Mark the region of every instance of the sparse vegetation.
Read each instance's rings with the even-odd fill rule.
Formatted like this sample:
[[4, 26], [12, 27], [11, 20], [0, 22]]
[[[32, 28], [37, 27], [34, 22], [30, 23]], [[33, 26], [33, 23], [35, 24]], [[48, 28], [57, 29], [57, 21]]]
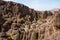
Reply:
[[37, 20], [40, 20], [42, 18], [39, 16], [38, 15]]

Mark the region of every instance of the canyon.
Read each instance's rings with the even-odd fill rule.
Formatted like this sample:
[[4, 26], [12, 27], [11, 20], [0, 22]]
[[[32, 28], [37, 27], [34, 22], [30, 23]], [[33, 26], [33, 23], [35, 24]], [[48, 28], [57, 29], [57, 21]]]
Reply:
[[10, 1], [0, 1], [0, 40], [60, 40], [60, 9], [55, 9], [42, 11], [38, 11], [30, 8], [20, 3], [18, 3]]

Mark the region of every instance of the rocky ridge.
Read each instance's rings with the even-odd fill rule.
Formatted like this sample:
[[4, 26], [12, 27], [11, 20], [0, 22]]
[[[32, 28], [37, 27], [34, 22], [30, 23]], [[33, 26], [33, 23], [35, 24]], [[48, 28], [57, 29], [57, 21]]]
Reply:
[[9, 1], [11, 2], [7, 1], [9, 2], [4, 1], [0, 1], [0, 40], [59, 40], [60, 38], [60, 9], [55, 10], [57, 9], [53, 10], [45, 11], [37, 11], [26, 6], [22, 4], [13, 2]]

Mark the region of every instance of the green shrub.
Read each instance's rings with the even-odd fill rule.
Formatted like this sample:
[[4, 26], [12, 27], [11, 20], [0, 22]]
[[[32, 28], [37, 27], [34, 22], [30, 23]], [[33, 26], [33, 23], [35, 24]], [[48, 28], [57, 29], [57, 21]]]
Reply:
[[42, 18], [39, 16], [38, 15], [37, 20], [40, 20]]

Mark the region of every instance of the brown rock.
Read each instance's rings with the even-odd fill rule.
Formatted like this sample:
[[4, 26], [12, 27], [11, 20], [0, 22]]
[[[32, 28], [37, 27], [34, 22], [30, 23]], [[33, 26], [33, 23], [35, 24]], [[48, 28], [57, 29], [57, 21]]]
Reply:
[[[60, 39], [60, 35], [59, 37], [60, 34], [56, 31], [60, 31], [60, 30], [56, 30], [59, 29], [60, 29], [60, 10], [55, 11], [57, 10], [53, 11], [54, 10], [46, 11], [37, 11], [26, 6], [22, 4], [8, 1], [9, 2], [4, 1], [0, 1], [0, 35], [1, 37], [1, 33], [4, 34], [1, 32], [5, 32], [8, 36], [9, 34], [9, 37], [5, 38], [6, 39], [8, 40], [12, 40], [12, 39], [15, 40], [56, 40], [54, 39], [59, 40]], [[4, 39], [4, 38], [1, 38], [0, 36], [1, 40], [3, 39], [4, 40]], [[7, 35], [2, 35], [5, 36]], [[10, 39], [10, 38], [11, 38], [11, 39]]]

